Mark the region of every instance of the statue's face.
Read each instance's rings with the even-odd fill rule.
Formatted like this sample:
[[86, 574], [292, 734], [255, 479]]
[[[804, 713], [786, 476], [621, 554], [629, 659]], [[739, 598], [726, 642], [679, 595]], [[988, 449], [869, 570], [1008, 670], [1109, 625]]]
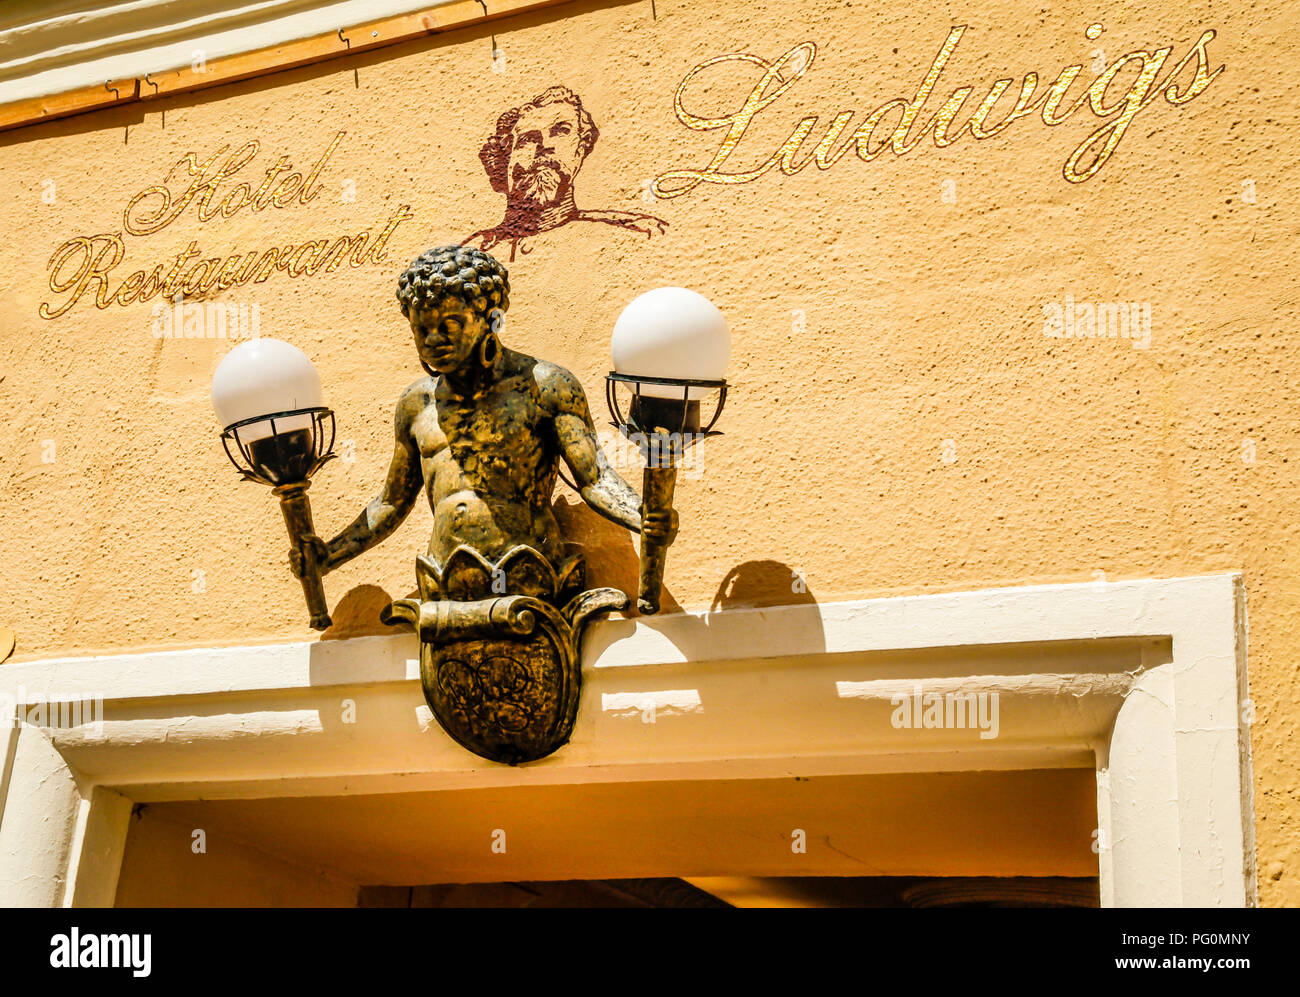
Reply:
[[480, 341], [491, 330], [488, 321], [457, 298], [447, 297], [435, 308], [413, 310], [410, 315], [410, 322], [419, 354], [424, 363], [440, 373], [453, 374], [471, 369], [479, 363], [476, 353]]
[[554, 203], [571, 184], [582, 163], [577, 109], [571, 103], [556, 103], [528, 109], [521, 113], [516, 123], [509, 165], [509, 192], [512, 199], [530, 201], [540, 205]]

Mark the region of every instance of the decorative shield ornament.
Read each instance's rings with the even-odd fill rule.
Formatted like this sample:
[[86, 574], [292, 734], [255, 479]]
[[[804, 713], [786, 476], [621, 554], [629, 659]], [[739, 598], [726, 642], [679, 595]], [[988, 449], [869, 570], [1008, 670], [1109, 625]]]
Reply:
[[[577, 592], [559, 609], [552, 601], [581, 583], [581, 563], [573, 558], [558, 574], [540, 554], [528, 547], [515, 547], [494, 565], [467, 547], [458, 547], [442, 568], [426, 557], [416, 561], [422, 599], [395, 600], [384, 612], [385, 622], [404, 620], [414, 625], [421, 640], [421, 683], [427, 703], [441, 726], [458, 743], [481, 757], [511, 765], [542, 759], [566, 743], [572, 734], [581, 690], [580, 638], [587, 622], [603, 612], [627, 607], [628, 597], [612, 587]], [[485, 594], [504, 579], [506, 591], [524, 589], [529, 593], [467, 598], [446, 598]]]

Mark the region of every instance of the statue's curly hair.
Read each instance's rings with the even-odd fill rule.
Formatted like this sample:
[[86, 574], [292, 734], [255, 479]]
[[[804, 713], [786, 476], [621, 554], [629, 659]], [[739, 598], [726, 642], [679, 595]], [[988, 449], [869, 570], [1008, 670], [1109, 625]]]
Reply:
[[579, 149], [583, 160], [591, 152], [599, 136], [599, 132], [590, 113], [585, 109], [580, 98], [568, 87], [555, 85], [540, 93], [530, 101], [502, 113], [497, 120], [495, 133], [487, 139], [479, 154], [493, 190], [503, 194], [508, 191], [507, 169], [514, 142], [514, 128], [523, 111], [558, 103], [569, 103], [575, 108], [578, 121]]
[[409, 319], [413, 309], [432, 309], [448, 296], [455, 296], [486, 319], [494, 309], [509, 310], [509, 282], [507, 268], [482, 249], [453, 245], [430, 248], [414, 260], [398, 279], [397, 298], [404, 316]]

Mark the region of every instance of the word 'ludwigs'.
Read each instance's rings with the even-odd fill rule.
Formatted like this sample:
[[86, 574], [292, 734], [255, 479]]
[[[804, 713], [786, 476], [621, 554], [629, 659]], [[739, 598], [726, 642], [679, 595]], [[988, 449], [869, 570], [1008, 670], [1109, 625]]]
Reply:
[[[704, 169], [673, 169], [656, 177], [651, 188], [660, 199], [684, 195], [703, 183], [740, 184], [754, 181], [774, 168], [793, 176], [812, 163], [827, 171], [852, 148], [863, 162], [870, 162], [889, 151], [900, 157], [917, 147], [929, 133], [937, 147], [950, 146], [968, 132], [976, 141], [994, 137], [1018, 119], [1039, 112], [1046, 126], [1059, 125], [1086, 106], [1097, 118], [1110, 119], [1076, 147], [1062, 169], [1066, 181], [1080, 184], [1096, 174], [1112, 155], [1137, 115], [1162, 95], [1175, 107], [1195, 99], [1224, 69], [1223, 65], [1210, 72], [1207, 46], [1217, 33], [1209, 29], [1163, 79], [1159, 78], [1174, 47], [1128, 52], [1105, 67], [1066, 108], [1061, 107], [1084, 66], [1066, 66], [1051, 85], [1040, 92], [1038, 73], [1024, 74], [1014, 106], [1008, 111], [998, 109], [1014, 79], [999, 79], [959, 127], [953, 124], [976, 87], [961, 85], [922, 127], [914, 127], [967, 27], [954, 25], [913, 97], [891, 99], [873, 110], [855, 131], [841, 139], [855, 113], [851, 109], [838, 112], [813, 150], [801, 151], [818, 120], [817, 114], [802, 117], [787, 140], [763, 162], [750, 169], [723, 171], [756, 116], [774, 103], [810, 70], [818, 49], [812, 41], [797, 45], [774, 62], [746, 53], [724, 54], [693, 67], [681, 81], [675, 95], [675, 113], [685, 127], [698, 131], [727, 130], [713, 160]], [[736, 62], [754, 65], [764, 72], [737, 111], [710, 117], [693, 114], [684, 107], [683, 95], [696, 78], [710, 68]], [[1087, 28], [1086, 37], [1094, 41], [1105, 29], [1098, 23]], [[1116, 81], [1122, 74], [1135, 76], [1124, 91]], [[1002, 119], [989, 125], [996, 108]], [[1190, 69], [1191, 81], [1179, 82]]]

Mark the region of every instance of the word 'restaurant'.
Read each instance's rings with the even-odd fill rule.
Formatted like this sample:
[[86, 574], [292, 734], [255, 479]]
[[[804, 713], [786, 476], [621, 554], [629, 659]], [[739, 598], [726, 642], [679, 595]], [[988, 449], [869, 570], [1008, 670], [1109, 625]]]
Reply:
[[[123, 231], [76, 236], [56, 248], [48, 264], [50, 289], [62, 301], [40, 303], [39, 314], [49, 320], [64, 314], [85, 296], [99, 309], [149, 300], [154, 297], [202, 296], [249, 283], [262, 283], [278, 270], [292, 278], [336, 271], [345, 264], [352, 267], [384, 262], [386, 245], [400, 223], [414, 216], [409, 206], [401, 204], [373, 238], [370, 228], [353, 234], [272, 245], [266, 249], [207, 256], [194, 240], [180, 253], [149, 268], [133, 271], [113, 287], [109, 278], [127, 255]], [[188, 214], [204, 223], [245, 212], [253, 213], [308, 204], [320, 195], [322, 171], [346, 133], [340, 131], [307, 174], [294, 171], [289, 156], [280, 156], [260, 180], [234, 182], [259, 152], [259, 143], [252, 140], [219, 163], [230, 146], [223, 146], [201, 163], [192, 151], [177, 162], [162, 183], [141, 189], [128, 202], [122, 213], [123, 230], [132, 237], [152, 236]], [[185, 190], [176, 193], [166, 184], [182, 166], [191, 179]]]

